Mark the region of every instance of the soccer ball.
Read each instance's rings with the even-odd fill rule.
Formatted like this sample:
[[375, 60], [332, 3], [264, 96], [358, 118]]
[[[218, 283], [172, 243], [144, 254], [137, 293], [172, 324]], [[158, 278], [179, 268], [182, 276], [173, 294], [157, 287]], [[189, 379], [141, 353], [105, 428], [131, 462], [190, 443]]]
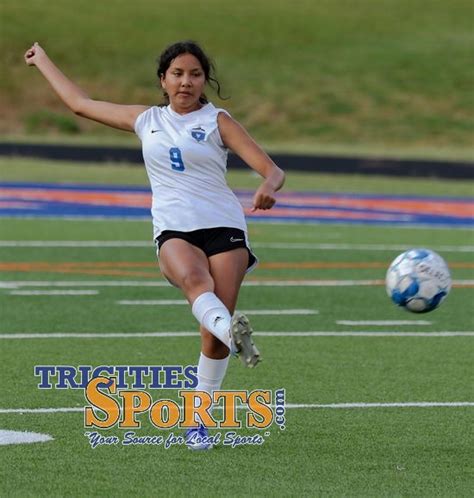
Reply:
[[394, 303], [412, 312], [418, 313], [429, 312], [438, 307], [448, 294], [451, 288], [451, 279], [448, 267], [442, 257], [432, 250], [424, 249], [411, 249], [399, 255], [391, 264], [386, 275], [386, 290], [388, 295]]

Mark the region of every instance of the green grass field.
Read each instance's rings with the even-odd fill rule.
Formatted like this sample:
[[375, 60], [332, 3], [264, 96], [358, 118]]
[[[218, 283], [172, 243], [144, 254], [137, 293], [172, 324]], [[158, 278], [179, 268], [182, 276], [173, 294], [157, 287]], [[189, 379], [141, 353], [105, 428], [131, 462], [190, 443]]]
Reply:
[[[182, 299], [178, 290], [164, 285], [155, 261], [150, 222], [131, 221], [0, 219], [1, 241], [79, 241], [71, 247], [33, 247], [0, 245], [0, 290], [1, 308], [0, 335], [64, 333], [65, 337], [0, 339], [0, 429], [51, 434], [52, 442], [2, 446], [0, 453], [1, 496], [332, 496], [386, 496], [467, 497], [473, 494], [472, 406], [327, 408], [314, 406], [347, 403], [441, 403], [474, 402], [472, 376], [473, 336], [437, 336], [436, 332], [473, 332], [473, 273], [472, 230], [292, 224], [250, 224], [249, 235], [262, 264], [248, 279], [240, 294], [239, 309], [248, 310], [264, 360], [256, 370], [245, 370], [237, 360], [231, 362], [224, 384], [225, 389], [286, 389], [287, 403], [314, 407], [287, 408], [285, 432], [273, 426], [263, 446], [217, 447], [207, 453], [190, 452], [184, 447], [122, 446], [90, 448], [80, 412], [6, 412], [11, 409], [80, 408], [86, 404], [81, 390], [39, 390], [33, 372], [34, 365], [132, 365], [195, 364], [199, 353], [198, 336], [146, 337], [141, 333], [197, 331], [196, 323], [186, 305], [164, 306], [119, 305], [122, 300]], [[406, 246], [425, 246], [440, 251], [451, 267], [455, 287], [442, 307], [426, 315], [412, 315], [392, 305], [380, 283], [391, 260]], [[289, 175], [288, 188], [297, 188], [302, 182], [316, 190], [380, 191], [384, 183], [383, 178], [351, 178]], [[63, 164], [59, 181], [126, 183], [144, 172], [126, 168], [97, 169]], [[467, 195], [472, 184], [466, 183], [385, 179], [386, 190], [438, 194]], [[51, 181], [60, 173], [56, 164], [47, 173], [46, 165], [20, 161], [1, 164], [7, 180]], [[98, 292], [93, 295], [23, 295], [24, 291], [83, 290]], [[340, 321], [415, 321], [408, 325], [347, 325]], [[309, 315], [258, 315], [258, 310], [312, 310]], [[255, 178], [238, 173], [232, 179], [239, 186], [252, 187]], [[145, 422], [137, 435], [154, 435], [162, 432]], [[262, 285], [269, 280], [283, 282], [294, 279], [293, 285]], [[80, 247], [80, 241], [103, 241], [95, 247]], [[107, 335], [103, 337], [67, 337], [75, 333]], [[133, 333], [135, 337], [106, 336], [113, 333]], [[127, 242], [144, 241], [140, 247], [130, 247]], [[333, 280], [333, 285], [304, 283]], [[154, 399], [169, 393], [150, 391]], [[328, 243], [337, 245], [332, 251], [320, 246]], [[113, 428], [109, 433], [122, 436], [123, 431]], [[281, 332], [282, 336], [269, 336], [264, 332]], [[112, 241], [123, 241], [115, 247], [106, 246]], [[375, 280], [375, 285], [361, 285], [366, 280]], [[351, 279], [352, 285], [334, 285]], [[307, 337], [294, 332], [315, 332]], [[254, 433], [242, 428], [241, 435]], [[375, 337], [365, 333], [386, 333]]]
[[[292, 171], [287, 174], [285, 182], [285, 191], [356, 192], [390, 194], [434, 195], [443, 196], [472, 196], [474, 192], [474, 181], [467, 179], [460, 181], [436, 178], [415, 177], [408, 180], [401, 177], [388, 177], [373, 175], [355, 175], [343, 174], [333, 175]], [[20, 158], [0, 157], [0, 181], [24, 181], [69, 183], [67, 182], [117, 184], [144, 186], [149, 185], [144, 166], [138, 165], [107, 163], [77, 163]], [[257, 188], [261, 178], [250, 170], [229, 170], [227, 176], [228, 184], [235, 189], [248, 189]]]
[[127, 141], [126, 136], [96, 124], [75, 118], [63, 108], [36, 70], [25, 67], [22, 56], [33, 41], [41, 42], [64, 71], [80, 84], [95, 98], [127, 103], [154, 104], [160, 99], [155, 80], [155, 58], [168, 43], [184, 38], [194, 38], [201, 42], [214, 57], [224, 92], [232, 98], [221, 103], [272, 150], [351, 152], [437, 157], [472, 158], [473, 102], [472, 84], [473, 4], [467, 0], [454, 0], [448, 3], [440, 0], [359, 0], [356, 7], [348, 0], [300, 1], [296, 4], [288, 1], [255, 0], [251, 2], [189, 1], [115, 0], [112, 6], [91, 0], [66, 0], [49, 4], [36, 0], [6, 0], [2, 7], [2, 79], [0, 83], [0, 133], [5, 136], [27, 136], [42, 140], [44, 135], [55, 134], [85, 137], [80, 140]]

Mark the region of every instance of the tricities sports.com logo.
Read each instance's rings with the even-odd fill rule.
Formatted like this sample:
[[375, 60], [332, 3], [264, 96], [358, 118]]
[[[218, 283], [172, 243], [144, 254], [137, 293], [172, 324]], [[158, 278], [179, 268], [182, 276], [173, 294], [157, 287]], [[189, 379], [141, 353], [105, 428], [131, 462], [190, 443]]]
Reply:
[[[85, 432], [93, 449], [101, 445], [140, 445], [147, 444], [162, 445], [167, 449], [174, 445], [185, 444], [183, 434], [175, 434], [172, 430], [184, 430], [202, 425], [216, 431], [212, 437], [213, 444], [235, 447], [245, 444], [261, 445], [270, 434], [269, 428], [275, 424], [281, 431], [285, 429], [285, 389], [223, 390], [208, 392], [195, 390], [198, 384], [197, 366], [165, 365], [148, 366], [144, 365], [105, 365], [94, 367], [87, 365], [76, 366], [60, 365], [40, 365], [35, 367], [34, 374], [40, 379], [38, 389], [83, 389], [86, 403], [84, 409], [84, 428], [106, 430], [112, 429], [127, 430], [120, 437], [107, 435], [96, 432]], [[156, 429], [171, 431], [167, 434], [142, 435], [136, 432], [145, 423]], [[163, 390], [166, 394], [176, 390], [178, 395], [153, 398], [149, 390]], [[245, 427], [255, 432], [251, 435], [238, 435], [236, 430]]]

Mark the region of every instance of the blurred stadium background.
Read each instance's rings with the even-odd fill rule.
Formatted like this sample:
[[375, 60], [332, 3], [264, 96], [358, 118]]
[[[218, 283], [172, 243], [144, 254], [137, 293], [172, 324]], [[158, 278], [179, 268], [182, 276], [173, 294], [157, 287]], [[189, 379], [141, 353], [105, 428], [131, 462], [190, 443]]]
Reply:
[[25, 67], [22, 55], [31, 43], [39, 41], [63, 70], [95, 97], [119, 102], [151, 104], [158, 101], [155, 59], [169, 42], [185, 38], [198, 39], [214, 58], [224, 94], [232, 98], [221, 103], [249, 128], [252, 134], [272, 151], [315, 152], [359, 152], [392, 156], [442, 157], [472, 160], [473, 72], [473, 4], [468, 0], [454, 0], [448, 4], [440, 0], [399, 1], [303, 0], [298, 2], [261, 0], [238, 2], [173, 0], [149, 0], [98, 2], [87, 0], [66, 0], [48, 3], [38, 0], [19, 2], [5, 0], [1, 8], [2, 76], [0, 83], [0, 132], [4, 138], [96, 143], [136, 143], [135, 137], [75, 117], [66, 111], [34, 69]]

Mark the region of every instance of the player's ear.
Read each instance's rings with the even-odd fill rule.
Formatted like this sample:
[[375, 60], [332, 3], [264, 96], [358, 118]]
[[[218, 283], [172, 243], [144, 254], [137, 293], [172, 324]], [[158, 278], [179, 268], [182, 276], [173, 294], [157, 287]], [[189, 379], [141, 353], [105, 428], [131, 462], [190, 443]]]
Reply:
[[166, 90], [166, 84], [164, 75], [163, 75], [161, 76], [160, 77], [160, 81], [161, 87], [164, 89], [162, 90]]

